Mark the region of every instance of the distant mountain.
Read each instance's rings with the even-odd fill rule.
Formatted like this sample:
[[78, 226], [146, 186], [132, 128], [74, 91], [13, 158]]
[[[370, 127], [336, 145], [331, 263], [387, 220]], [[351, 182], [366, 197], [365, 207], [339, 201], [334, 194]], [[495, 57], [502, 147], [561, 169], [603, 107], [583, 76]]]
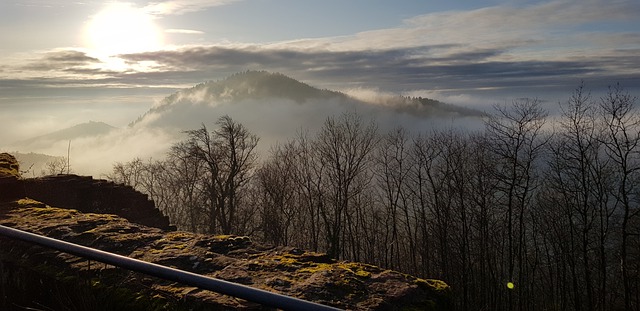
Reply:
[[80, 124], [67, 128], [50, 133], [14, 143], [15, 146], [32, 147], [39, 147], [51, 144], [52, 142], [67, 141], [82, 138], [101, 136], [106, 135], [117, 128], [103, 122], [88, 121], [90, 122]]
[[[218, 81], [211, 81], [199, 84], [191, 88], [179, 91], [165, 98], [161, 102], [135, 121], [129, 125], [134, 126], [139, 123], [153, 119], [151, 124], [160, 126], [170, 124], [180, 127], [193, 125], [194, 118], [200, 117], [205, 118], [210, 115], [218, 115], [218, 109], [226, 104], [235, 104], [259, 101], [270, 101], [274, 100], [287, 101], [299, 104], [312, 100], [349, 100], [345, 94], [333, 91], [318, 89], [279, 73], [271, 73], [264, 71], [247, 71], [242, 73], [238, 73]], [[196, 122], [194, 126], [198, 126], [200, 122]]]
[[[290, 133], [303, 126], [313, 128], [321, 123], [328, 116], [339, 114], [343, 111], [355, 111], [361, 114], [376, 116], [384, 115], [382, 119], [389, 119], [388, 114], [408, 114], [418, 118], [431, 117], [482, 117], [483, 113], [475, 110], [456, 106], [425, 98], [412, 98], [399, 96], [379, 102], [371, 102], [351, 97], [344, 93], [316, 88], [279, 73], [271, 73], [264, 71], [249, 71], [233, 75], [223, 80], [206, 82], [177, 92], [165, 98], [157, 105], [129, 125], [132, 126], [172, 127], [184, 130], [196, 128], [203, 124], [209, 125], [220, 116], [226, 114], [239, 121], [256, 124], [255, 129], [270, 135], [274, 135]], [[295, 123], [287, 130], [276, 130], [284, 123]]]

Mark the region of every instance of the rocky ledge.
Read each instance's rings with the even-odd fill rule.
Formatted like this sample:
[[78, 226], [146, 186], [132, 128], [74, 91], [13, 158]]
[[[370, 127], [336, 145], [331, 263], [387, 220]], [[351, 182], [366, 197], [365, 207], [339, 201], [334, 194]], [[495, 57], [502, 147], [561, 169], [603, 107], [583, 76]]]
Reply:
[[20, 177], [19, 166], [17, 161], [14, 156], [7, 153], [0, 153], [0, 201], [17, 198], [24, 197], [24, 190], [19, 181]]
[[[27, 198], [0, 203], [0, 224], [22, 230], [151, 262], [345, 309], [388, 310], [434, 310], [449, 309], [448, 286], [440, 281], [423, 279], [365, 264], [335, 261], [322, 254], [284, 247], [265, 247], [252, 242], [249, 237], [204, 235], [177, 231], [167, 231], [130, 222], [124, 218], [108, 214], [83, 213], [76, 210], [52, 207]], [[23, 242], [0, 237], [0, 310], [22, 307], [41, 309], [142, 310], [165, 310], [264, 309], [260, 305], [220, 294], [150, 277]]]

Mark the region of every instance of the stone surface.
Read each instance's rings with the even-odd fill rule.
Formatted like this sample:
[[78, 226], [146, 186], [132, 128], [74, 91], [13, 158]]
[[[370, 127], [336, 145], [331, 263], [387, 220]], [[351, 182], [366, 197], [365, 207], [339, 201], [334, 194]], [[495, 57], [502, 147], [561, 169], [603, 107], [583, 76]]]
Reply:
[[115, 214], [125, 218], [132, 222], [148, 226], [169, 230], [174, 229], [170, 224], [169, 218], [165, 216], [156, 208], [154, 203], [145, 195], [128, 186], [86, 176], [68, 175], [57, 175], [26, 179], [22, 180], [25, 196], [55, 206], [73, 209], [89, 213]]
[[22, 179], [20, 175], [19, 164], [15, 157], [7, 153], [0, 153], [0, 200], [7, 200], [28, 197], [55, 206], [73, 209], [89, 213], [115, 214], [125, 218], [132, 222], [166, 230], [175, 230], [175, 227], [170, 225], [169, 217], [163, 215], [160, 210], [156, 208], [154, 202], [148, 199], [148, 196], [137, 191], [131, 187], [104, 180], [94, 179], [89, 176], [79, 176], [71, 174], [65, 175], [55, 175], [36, 178], [30, 178]]
[[13, 177], [18, 178], [20, 177], [19, 164], [15, 157], [13, 155], [6, 153], [0, 153], [0, 177]]
[[7, 153], [0, 153], [0, 200], [6, 200], [20, 198], [24, 196], [24, 190], [20, 182], [20, 177], [19, 164], [15, 157]]
[[[365, 264], [333, 261], [325, 255], [286, 247], [265, 247], [252, 242], [249, 237], [203, 235], [177, 231], [167, 231], [134, 223], [116, 215], [85, 213], [76, 210], [57, 208], [29, 199], [0, 202], [0, 224], [99, 249], [279, 293], [346, 309], [363, 310], [449, 310], [449, 289], [443, 282], [423, 279]], [[261, 305], [204, 290], [154, 278], [0, 236], [0, 297], [0, 310], [20, 304], [34, 308], [112, 310], [168, 310], [263, 309]]]

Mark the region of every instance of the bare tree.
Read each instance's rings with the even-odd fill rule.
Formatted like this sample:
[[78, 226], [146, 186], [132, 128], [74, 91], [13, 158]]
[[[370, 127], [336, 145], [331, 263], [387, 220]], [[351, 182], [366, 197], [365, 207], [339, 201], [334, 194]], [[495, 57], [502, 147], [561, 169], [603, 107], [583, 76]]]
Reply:
[[65, 174], [69, 174], [73, 171], [70, 168], [69, 163], [67, 159], [69, 159], [66, 157], [59, 157], [54, 160], [50, 161], [45, 164], [46, 168], [47, 169], [42, 171], [42, 175], [52, 175]]
[[[542, 153], [547, 140], [543, 132], [543, 127], [547, 114], [542, 108], [539, 101], [535, 99], [526, 99], [514, 102], [510, 107], [496, 106], [496, 113], [489, 118], [486, 123], [487, 138], [497, 163], [496, 175], [500, 186], [498, 190], [502, 193], [503, 199], [501, 203], [505, 210], [505, 217], [507, 245], [507, 269], [505, 278], [518, 284], [526, 284], [525, 257], [527, 247], [525, 219], [527, 213], [531, 208], [531, 201], [536, 183], [536, 176], [535, 165]], [[509, 291], [507, 305], [508, 309], [513, 309], [513, 291]], [[524, 296], [520, 294], [516, 302], [520, 311], [526, 303], [520, 299]], [[517, 293], [525, 294], [521, 290]]]
[[106, 178], [115, 182], [125, 184], [140, 190], [144, 190], [139, 188], [141, 176], [143, 174], [144, 166], [143, 160], [139, 158], [135, 158], [128, 162], [124, 163], [120, 162], [116, 162], [113, 166], [111, 173], [106, 175]]
[[[410, 226], [414, 225], [409, 214], [407, 184], [406, 180], [411, 169], [409, 158], [408, 137], [406, 130], [399, 128], [383, 136], [375, 156], [376, 167], [375, 174], [380, 194], [380, 204], [386, 208], [385, 215], [385, 228], [383, 232], [384, 258], [384, 266], [390, 268], [398, 268], [397, 265], [403, 262], [400, 258], [405, 256], [401, 252], [412, 252], [416, 249]], [[417, 256], [413, 255], [408, 260], [415, 261]], [[402, 240], [408, 241], [408, 245], [401, 244]], [[401, 247], [409, 247], [401, 251]]]
[[316, 143], [319, 160], [323, 165], [323, 173], [326, 177], [324, 186], [328, 192], [326, 205], [320, 210], [326, 233], [327, 250], [330, 257], [336, 258], [340, 257], [343, 251], [345, 217], [350, 213], [349, 209], [352, 203], [352, 199], [363, 190], [363, 185], [357, 182], [358, 175], [362, 175], [369, 162], [371, 154], [376, 143], [376, 126], [372, 123], [365, 125], [361, 117], [355, 114], [343, 114], [340, 119], [329, 117], [318, 135]]
[[[620, 262], [624, 293], [625, 310], [640, 310], [640, 303], [637, 299], [637, 294], [640, 290], [637, 278], [633, 281], [631, 266], [629, 262], [629, 254], [633, 236], [638, 241], [637, 232], [633, 232], [631, 225], [640, 212], [638, 205], [640, 201], [640, 193], [636, 184], [640, 179], [640, 116], [636, 107], [636, 98], [625, 92], [619, 84], [609, 88], [608, 94], [602, 98], [600, 104], [601, 114], [605, 129], [605, 135], [603, 142], [607, 154], [614, 163], [617, 188], [613, 195], [623, 211], [621, 229], [620, 254]], [[636, 250], [638, 245], [636, 241]]]
[[[429, 136], [421, 135], [414, 139], [411, 152], [413, 165], [409, 177], [413, 203], [417, 221], [419, 234], [418, 233], [420, 243], [418, 247], [421, 259], [421, 269], [424, 275], [434, 275], [441, 277], [449, 273], [447, 255], [448, 241], [446, 237], [448, 222], [441, 208], [446, 202], [444, 187], [446, 179], [438, 169], [438, 165], [444, 157], [444, 153], [435, 135]], [[434, 268], [437, 261], [439, 269]], [[435, 248], [439, 252], [433, 252]]]
[[263, 163], [257, 171], [257, 180], [262, 194], [262, 198], [260, 203], [261, 209], [261, 225], [265, 240], [275, 245], [289, 245], [291, 235], [290, 230], [293, 222], [300, 212], [300, 208], [296, 199], [296, 181], [295, 156], [296, 151], [294, 143], [289, 143], [283, 146], [277, 146], [273, 149], [271, 159]]
[[153, 181], [153, 171], [160, 173], [159, 180], [163, 185], [160, 187], [150, 187], [151, 191], [162, 192], [161, 197], [170, 197], [165, 200], [171, 203], [164, 207], [163, 211], [169, 215], [179, 227], [194, 232], [206, 232], [210, 229], [209, 225], [204, 220], [208, 219], [202, 215], [206, 215], [205, 209], [207, 192], [206, 194], [205, 164], [203, 160], [197, 156], [189, 143], [185, 142], [178, 142], [171, 147], [166, 159], [161, 167], [149, 168], [148, 172], [150, 176], [149, 181]]
[[256, 159], [255, 149], [259, 139], [242, 125], [234, 121], [228, 116], [223, 116], [215, 123], [218, 127], [215, 131], [210, 133], [204, 125], [199, 129], [186, 132], [189, 138], [188, 144], [194, 155], [206, 163], [207, 171], [207, 181], [209, 228], [210, 233], [219, 231], [225, 234], [232, 233], [238, 224], [239, 202], [242, 195], [242, 188], [246, 186], [252, 175]]
[[[563, 226], [557, 229], [567, 231], [560, 236], [567, 237], [559, 247], [563, 248], [568, 257], [567, 263], [571, 272], [573, 293], [573, 305], [576, 310], [593, 310], [598, 306], [603, 309], [606, 305], [607, 289], [607, 252], [605, 248], [608, 243], [610, 218], [613, 212], [608, 203], [608, 195], [610, 191], [608, 175], [609, 168], [608, 162], [603, 152], [601, 133], [597, 118], [597, 106], [581, 85], [562, 107], [562, 117], [558, 123], [559, 128], [554, 140], [550, 147], [551, 155], [548, 168], [551, 173], [548, 177], [549, 185], [557, 194], [553, 197], [557, 200], [554, 208], [560, 207], [563, 211]], [[592, 268], [597, 261], [599, 269]], [[596, 256], [595, 249], [599, 249], [599, 256]], [[597, 292], [596, 286], [600, 287]]]

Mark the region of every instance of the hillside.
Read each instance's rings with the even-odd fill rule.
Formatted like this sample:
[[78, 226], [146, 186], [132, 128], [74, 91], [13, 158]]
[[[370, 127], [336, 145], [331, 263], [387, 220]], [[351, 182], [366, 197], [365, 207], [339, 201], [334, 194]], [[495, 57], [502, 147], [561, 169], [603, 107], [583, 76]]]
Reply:
[[106, 135], [117, 128], [103, 122], [90, 121], [85, 123], [79, 124], [50, 133], [17, 142], [13, 145], [19, 146], [23, 146], [27, 148], [45, 146], [53, 142], [62, 141], [68, 141], [81, 138], [93, 137]]
[[[273, 132], [273, 128], [285, 124], [294, 123], [293, 130], [302, 126], [313, 128], [326, 117], [344, 111], [353, 111], [372, 116], [408, 114], [418, 118], [451, 117], [484, 117], [482, 112], [452, 105], [426, 98], [411, 98], [399, 96], [386, 99], [384, 103], [359, 99], [340, 92], [319, 89], [279, 73], [273, 73], [262, 71], [248, 71], [233, 75], [223, 80], [206, 82], [177, 92], [166, 97], [161, 102], [135, 121], [129, 126], [169, 126], [191, 129], [225, 114], [229, 114], [236, 119], [252, 121], [259, 123], [269, 122], [272, 126], [263, 128], [267, 132]], [[298, 118], [302, 122], [295, 122]]]
[[291, 100], [298, 103], [302, 103], [312, 98], [325, 99], [339, 98], [346, 101], [346, 96], [341, 93], [325, 90], [320, 90], [281, 74], [261, 71], [248, 71], [243, 73], [238, 73], [219, 81], [211, 81], [199, 84], [191, 88], [179, 91], [164, 98], [158, 106], [152, 108], [143, 116], [130, 125], [134, 125], [144, 119], [146, 116], [171, 110], [180, 105], [191, 105], [201, 103], [206, 103], [212, 107], [217, 103], [242, 102], [242, 101], [275, 98], [283, 100]]

